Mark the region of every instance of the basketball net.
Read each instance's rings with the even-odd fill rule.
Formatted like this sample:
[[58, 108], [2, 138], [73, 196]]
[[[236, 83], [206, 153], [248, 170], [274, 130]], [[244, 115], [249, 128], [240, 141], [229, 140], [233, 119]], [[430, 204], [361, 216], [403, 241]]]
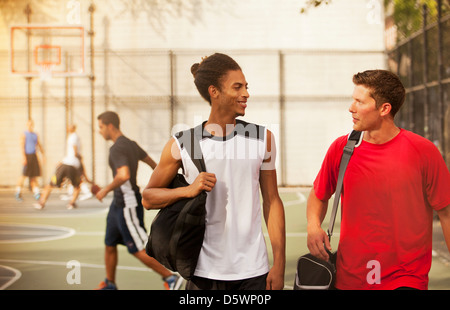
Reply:
[[52, 76], [52, 72], [53, 64], [49, 64], [45, 63], [47, 64], [40, 64], [39, 67], [39, 76], [41, 80], [42, 81], [46, 81], [51, 80]]

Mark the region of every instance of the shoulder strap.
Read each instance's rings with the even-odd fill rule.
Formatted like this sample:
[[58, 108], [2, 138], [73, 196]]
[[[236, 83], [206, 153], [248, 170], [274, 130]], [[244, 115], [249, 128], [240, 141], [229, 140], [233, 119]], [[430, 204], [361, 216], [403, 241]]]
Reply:
[[353, 153], [355, 146], [360, 144], [362, 139], [362, 132], [353, 130], [350, 134], [346, 145], [344, 148], [339, 169], [338, 179], [335, 194], [332, 211], [329, 224], [328, 232], [328, 236], [331, 241], [332, 234], [340, 198], [343, 182], [344, 174], [350, 159]]
[[186, 149], [195, 166], [196, 166], [199, 172], [206, 172], [206, 168], [203, 156], [199, 142], [202, 137], [202, 131], [203, 129], [201, 124], [189, 130], [183, 131], [175, 135], [180, 140], [180, 145]]

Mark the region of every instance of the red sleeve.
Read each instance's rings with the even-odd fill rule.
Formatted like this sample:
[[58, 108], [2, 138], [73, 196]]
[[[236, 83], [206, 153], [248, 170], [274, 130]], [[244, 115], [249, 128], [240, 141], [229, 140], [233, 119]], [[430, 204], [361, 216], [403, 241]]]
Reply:
[[433, 209], [439, 210], [450, 205], [450, 173], [438, 149], [430, 142], [427, 148], [423, 148], [421, 154], [425, 156], [424, 160], [425, 162], [425, 180], [426, 182], [425, 187], [426, 195], [428, 202]]
[[343, 151], [347, 141], [347, 135], [338, 138], [332, 143], [327, 152], [323, 162], [320, 170], [314, 182], [314, 190], [317, 197], [321, 200], [327, 200], [331, 198], [335, 191], [338, 177], [340, 163]]

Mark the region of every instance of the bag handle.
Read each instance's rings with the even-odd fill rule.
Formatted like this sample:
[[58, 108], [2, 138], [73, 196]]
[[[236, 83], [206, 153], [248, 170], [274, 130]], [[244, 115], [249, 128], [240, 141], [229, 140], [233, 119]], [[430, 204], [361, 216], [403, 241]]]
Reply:
[[353, 130], [350, 134], [346, 145], [344, 148], [339, 169], [338, 179], [335, 194], [332, 211], [330, 218], [329, 227], [327, 232], [330, 242], [334, 227], [338, 206], [342, 189], [344, 175], [350, 159], [353, 153], [355, 146], [360, 144], [363, 136], [362, 132]]

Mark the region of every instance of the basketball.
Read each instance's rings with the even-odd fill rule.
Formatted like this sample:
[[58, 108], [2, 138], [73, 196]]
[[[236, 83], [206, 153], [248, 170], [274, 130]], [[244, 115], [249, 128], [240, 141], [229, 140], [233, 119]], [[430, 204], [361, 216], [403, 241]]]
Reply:
[[91, 188], [91, 193], [94, 195], [96, 195], [100, 190], [101, 189], [98, 185], [94, 184], [93, 184]]

